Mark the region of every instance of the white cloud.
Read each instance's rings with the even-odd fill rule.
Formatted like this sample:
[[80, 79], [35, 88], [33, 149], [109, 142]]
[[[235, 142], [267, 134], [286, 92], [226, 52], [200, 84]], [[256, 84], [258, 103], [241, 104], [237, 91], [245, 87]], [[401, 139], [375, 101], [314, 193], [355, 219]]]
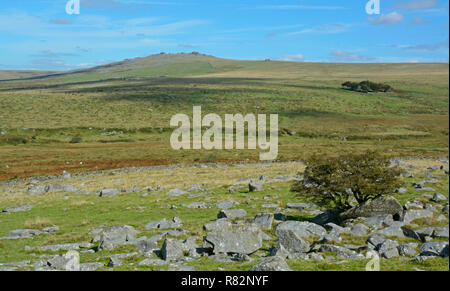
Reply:
[[334, 24], [327, 24], [319, 25], [314, 27], [308, 28], [295, 32], [289, 33], [289, 35], [295, 35], [311, 33], [316, 34], [332, 34], [341, 33], [346, 31], [349, 29], [350, 25], [346, 24], [341, 24], [338, 23]]
[[416, 17], [410, 21], [409, 25], [415, 26], [416, 25], [425, 25], [429, 24], [429, 22], [425, 20], [421, 17], [417, 16], [419, 17]]
[[406, 1], [408, 2], [402, 1], [398, 1], [392, 6], [396, 9], [409, 10], [421, 10], [430, 9], [434, 7], [438, 4], [439, 0], [413, 0], [411, 1]]
[[337, 50], [330, 53], [331, 57], [332, 55], [333, 60], [341, 62], [364, 62], [376, 60], [374, 58], [355, 54], [347, 51], [341, 50]]
[[318, 6], [298, 5], [262, 5], [264, 6], [260, 6], [245, 8], [248, 10], [341, 10], [345, 9], [345, 7], [339, 6]]
[[52, 23], [46, 22], [41, 18], [33, 15], [21, 13], [23, 14], [0, 14], [0, 32], [10, 33], [16, 35], [29, 36], [45, 38], [55, 38], [62, 39], [66, 38], [77, 39], [81, 42], [83, 38], [96, 38], [135, 37], [136, 35], [155, 36], [162, 36], [173, 35], [183, 33], [196, 26], [204, 25], [209, 23], [208, 21], [195, 19], [168, 23], [163, 24], [159, 23], [153, 23], [158, 19], [154, 18], [137, 18], [120, 21], [115, 22], [106, 17], [93, 15], [81, 15], [76, 22], [72, 23], [70, 32], [68, 32], [65, 25], [60, 25], [56, 26]]
[[275, 60], [281, 61], [298, 62], [304, 62], [305, 60], [304, 56], [302, 54], [298, 54], [296, 55], [288, 55], [281, 58], [276, 58]]
[[231, 29], [222, 31], [219, 31], [219, 33], [238, 33], [243, 32], [262, 31], [268, 31], [283, 30], [294, 29], [299, 28], [305, 26], [302, 24], [296, 24], [294, 25], [274, 26], [269, 26], [249, 27], [244, 27], [235, 29]]
[[448, 40], [434, 44], [429, 44], [409, 45], [391, 45], [391, 47], [405, 50], [420, 51], [429, 51], [427, 52], [434, 51], [442, 50], [446, 49], [448, 52], [449, 46], [449, 41]]
[[372, 24], [377, 25], [394, 25], [402, 22], [404, 18], [403, 15], [397, 12], [393, 12], [388, 14], [383, 14], [379, 17], [377, 18], [369, 17], [368, 19]]
[[52, 19], [50, 22], [53, 24], [64, 25], [68, 25], [72, 24], [72, 20], [68, 19], [60, 18], [56, 18], [58, 19]]

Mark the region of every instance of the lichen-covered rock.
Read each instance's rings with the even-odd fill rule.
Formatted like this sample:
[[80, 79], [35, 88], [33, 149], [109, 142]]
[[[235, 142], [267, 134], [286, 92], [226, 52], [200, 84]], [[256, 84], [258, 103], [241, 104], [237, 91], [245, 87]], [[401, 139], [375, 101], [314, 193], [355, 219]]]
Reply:
[[264, 272], [271, 271], [292, 271], [283, 258], [282, 258], [278, 256], [274, 256], [272, 257], [268, 257], [263, 259], [262, 262], [254, 266], [249, 270], [251, 271], [260, 271]]
[[150, 222], [146, 225], [146, 229], [150, 230], [151, 229], [162, 229], [179, 228], [183, 226], [182, 223], [181, 219], [177, 218], [179, 217], [175, 217], [171, 220], [168, 220], [164, 218], [160, 220]]
[[317, 224], [309, 222], [289, 221], [288, 221], [280, 223], [276, 228], [276, 231], [275, 231], [278, 237], [278, 232], [281, 230], [291, 230], [296, 233], [299, 237], [322, 236], [326, 234], [326, 229], [321, 226]]
[[434, 214], [433, 213], [432, 211], [428, 210], [404, 210], [401, 216], [400, 220], [406, 224], [408, 224], [414, 221], [415, 220], [425, 218], [432, 218]]
[[262, 229], [270, 229], [272, 228], [272, 224], [274, 219], [274, 215], [269, 213], [258, 213], [252, 221], [252, 223], [257, 225], [258, 226]]
[[182, 242], [175, 239], [174, 239], [169, 238], [164, 241], [161, 251], [161, 253], [163, 260], [167, 261], [171, 261], [179, 259], [184, 257], [184, 247]]
[[305, 253], [307, 253], [310, 249], [310, 244], [299, 236], [298, 233], [290, 229], [277, 229], [276, 233], [277, 235], [279, 244], [283, 246], [290, 254]]
[[226, 218], [231, 220], [238, 219], [243, 219], [247, 216], [247, 212], [243, 209], [225, 209], [227, 210], [223, 210], [218, 214], [218, 218]]
[[136, 242], [136, 235], [139, 233], [133, 227], [126, 225], [122, 226], [115, 226], [109, 227], [104, 229], [100, 238], [100, 242], [97, 250], [112, 250], [119, 246], [126, 244]]
[[203, 228], [206, 231], [221, 231], [229, 229], [232, 227], [232, 223], [227, 219], [225, 218], [221, 218], [223, 219], [218, 219], [214, 221], [204, 225]]
[[449, 244], [448, 242], [444, 242], [440, 241], [442, 242], [429, 242], [422, 244], [420, 248], [421, 252], [420, 256], [435, 256], [448, 257], [449, 251]]
[[228, 253], [249, 254], [254, 253], [262, 247], [262, 231], [258, 227], [251, 225], [247, 225], [227, 230], [223, 230], [210, 233], [204, 238], [206, 242], [212, 245], [214, 254]]
[[117, 189], [110, 188], [106, 188], [100, 191], [100, 197], [105, 197], [109, 198], [110, 197], [114, 197], [119, 195], [119, 190]]
[[2, 210], [3, 213], [12, 213], [19, 212], [28, 211], [32, 209], [32, 206], [29, 204], [26, 204], [22, 205], [10, 207], [7, 207]]
[[344, 220], [348, 219], [352, 219], [362, 217], [370, 217], [374, 216], [390, 214], [394, 216], [402, 214], [403, 209], [402, 205], [393, 197], [389, 196], [384, 197], [380, 197], [376, 199], [369, 201], [354, 207], [340, 214], [340, 218]]
[[262, 181], [251, 181], [249, 184], [249, 192], [256, 192], [263, 191], [264, 189], [264, 182]]
[[182, 190], [178, 188], [173, 188], [175, 189], [171, 189], [167, 194], [169, 196], [175, 196], [175, 197], [184, 195], [189, 194], [189, 192]]
[[80, 256], [78, 252], [74, 251], [69, 251], [68, 253], [55, 256], [51, 259], [47, 261], [47, 266], [50, 268], [54, 270], [73, 271], [80, 271]]

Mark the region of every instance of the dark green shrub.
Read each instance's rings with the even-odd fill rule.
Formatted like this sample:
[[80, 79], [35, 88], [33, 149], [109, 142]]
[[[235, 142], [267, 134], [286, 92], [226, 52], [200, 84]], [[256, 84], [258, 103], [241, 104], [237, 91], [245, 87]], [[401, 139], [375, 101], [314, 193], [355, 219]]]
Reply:
[[337, 208], [343, 210], [348, 209], [352, 207], [351, 202], [354, 198], [359, 204], [389, 194], [393, 194], [400, 185], [398, 179], [400, 172], [397, 167], [391, 167], [389, 160], [374, 152], [368, 152], [358, 155], [354, 154], [346, 155], [335, 158], [319, 157], [313, 157], [307, 161], [307, 167], [304, 174], [304, 180], [295, 182], [291, 190], [300, 196], [323, 207]]
[[368, 81], [363, 81], [359, 83], [355, 82], [352, 82], [348, 81], [342, 84], [342, 87], [349, 90], [354, 91], [367, 93], [370, 92], [389, 92], [393, 91], [393, 89], [390, 85], [379, 83], [372, 82], [367, 80]]
[[76, 136], [74, 137], [70, 140], [71, 145], [72, 144], [82, 143], [80, 142], [82, 142], [82, 138], [80, 136]]

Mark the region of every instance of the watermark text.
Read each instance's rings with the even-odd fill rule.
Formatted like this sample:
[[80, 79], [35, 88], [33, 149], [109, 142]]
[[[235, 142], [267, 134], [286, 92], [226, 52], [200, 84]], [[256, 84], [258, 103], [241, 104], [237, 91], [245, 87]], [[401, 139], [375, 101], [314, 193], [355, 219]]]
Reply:
[[[260, 160], [275, 160], [278, 155], [278, 114], [271, 114], [269, 118], [269, 127], [267, 127], [267, 114], [261, 114], [257, 116], [253, 114], [248, 114], [244, 116], [241, 114], [225, 114], [225, 123], [218, 114], [208, 114], [202, 117], [201, 106], [193, 106], [192, 124], [189, 116], [185, 114], [177, 114], [172, 117], [170, 123], [170, 127], [178, 127], [173, 132], [170, 141], [172, 148], [176, 150], [188, 150], [192, 149], [197, 150], [210, 150], [214, 149], [219, 150], [245, 149], [254, 150], [259, 149], [266, 152], [260, 153]], [[246, 126], [247, 128], [247, 142], [245, 138]], [[270, 140], [268, 140], [268, 131], [270, 136]], [[203, 127], [207, 130], [202, 132]]]

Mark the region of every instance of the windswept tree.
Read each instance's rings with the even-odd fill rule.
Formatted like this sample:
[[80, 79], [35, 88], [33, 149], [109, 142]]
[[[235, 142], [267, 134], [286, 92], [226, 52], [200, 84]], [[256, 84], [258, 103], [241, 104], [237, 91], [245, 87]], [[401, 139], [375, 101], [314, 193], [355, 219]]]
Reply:
[[343, 211], [352, 207], [351, 203], [353, 198], [360, 204], [388, 194], [393, 194], [400, 185], [398, 178], [400, 174], [399, 168], [391, 166], [389, 159], [385, 158], [374, 152], [367, 152], [363, 154], [351, 154], [332, 158], [322, 157], [314, 157], [308, 160], [303, 181], [296, 181], [292, 187], [292, 192], [297, 192], [299, 196], [324, 207], [334, 208]]

